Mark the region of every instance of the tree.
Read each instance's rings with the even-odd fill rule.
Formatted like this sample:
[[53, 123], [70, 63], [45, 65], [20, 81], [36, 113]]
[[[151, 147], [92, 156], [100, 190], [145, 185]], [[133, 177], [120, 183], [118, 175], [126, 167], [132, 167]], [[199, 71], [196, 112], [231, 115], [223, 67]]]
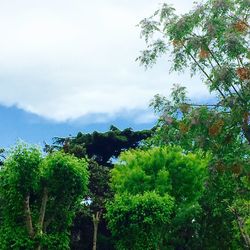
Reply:
[[178, 85], [175, 85], [170, 96], [170, 100], [165, 97], [157, 95], [155, 97], [151, 104], [151, 106], [159, 116], [157, 132], [154, 135], [148, 142], [154, 145], [179, 145], [188, 152], [194, 152], [201, 149], [205, 152], [212, 152], [213, 156], [211, 163], [217, 172], [221, 172], [228, 171], [238, 176], [247, 175], [249, 174], [249, 163], [250, 157], [249, 152], [250, 149], [244, 137], [241, 133], [241, 129], [237, 126], [234, 126], [230, 112], [228, 112], [222, 107], [211, 105], [212, 106], [202, 105], [193, 105], [187, 97], [186, 89]]
[[2, 208], [1, 213], [3, 220], [0, 226], [0, 249], [54, 249], [69, 249], [69, 241], [68, 232], [77, 206], [84, 196], [86, 190], [88, 179], [87, 162], [61, 152], [56, 152], [46, 156], [42, 157], [41, 151], [36, 147], [19, 144], [11, 151], [0, 172], [0, 199], [5, 201], [1, 206]]
[[[190, 250], [192, 241], [198, 241], [197, 236], [197, 222], [200, 215], [201, 209], [199, 202], [198, 202], [204, 190], [204, 185], [206, 177], [206, 169], [208, 158], [199, 154], [184, 154], [181, 148], [175, 147], [156, 147], [146, 150], [132, 150], [121, 153], [120, 160], [112, 171], [111, 186], [118, 198], [108, 205], [108, 217], [111, 221], [111, 228], [115, 233], [116, 237], [119, 237], [118, 228], [114, 229], [114, 225], [121, 226], [122, 222], [118, 220], [116, 225], [114, 221], [124, 217], [125, 226], [129, 219], [122, 214], [126, 209], [122, 210], [120, 207], [125, 206], [130, 204], [127, 195], [134, 196], [142, 195], [142, 201], [144, 196], [145, 192], [154, 192], [161, 197], [169, 196], [173, 202], [173, 209], [171, 213], [168, 230], [165, 229], [165, 237], [157, 235], [164, 243], [164, 247], [178, 249], [184, 246]], [[138, 231], [134, 234], [140, 236], [140, 225], [134, 224], [135, 222], [130, 221], [131, 227], [135, 226]], [[121, 233], [119, 241], [122, 241], [130, 237]], [[126, 199], [125, 203], [120, 205], [120, 199]], [[143, 221], [143, 209], [139, 215]], [[112, 211], [121, 211], [121, 216]], [[130, 211], [128, 207], [127, 214]], [[151, 211], [146, 215], [149, 216]], [[147, 249], [145, 248], [137, 248], [140, 249]]]
[[109, 131], [103, 133], [95, 131], [90, 134], [84, 134], [79, 132], [76, 137], [68, 138], [54, 138], [54, 147], [60, 148], [63, 147], [64, 151], [73, 154], [77, 157], [81, 158], [87, 156], [91, 159], [95, 160], [99, 165], [112, 167], [112, 158], [117, 158], [122, 151], [131, 148], [135, 148], [139, 145], [141, 141], [146, 139], [152, 135], [152, 130], [133, 131], [131, 128], [127, 128], [122, 131], [115, 127], [116, 126], [111, 126]]
[[[79, 210], [74, 221], [74, 226], [72, 230], [72, 248], [79, 248], [90, 249], [92, 243], [91, 238], [96, 239], [99, 241], [93, 240], [94, 244], [98, 247], [109, 250], [113, 249], [110, 232], [107, 228], [106, 221], [103, 217], [105, 213], [105, 208], [104, 204], [106, 200], [113, 196], [113, 194], [109, 188], [110, 170], [113, 166], [113, 162], [119, 155], [123, 151], [130, 148], [135, 148], [142, 144], [142, 141], [152, 135], [152, 130], [133, 131], [130, 127], [120, 131], [116, 126], [111, 126], [109, 131], [105, 132], [96, 132], [84, 134], [80, 132], [75, 137], [63, 138], [54, 138], [54, 143], [52, 146], [46, 145], [46, 150], [49, 151], [58, 150], [62, 149], [64, 152], [72, 154], [79, 158], [88, 158], [90, 176], [89, 181], [89, 191], [86, 195], [86, 199], [90, 199], [91, 203], [88, 207], [88, 211], [87, 213], [84, 206], [84, 211]], [[97, 229], [99, 230], [98, 237], [97, 236]]]
[[[170, 50], [173, 62], [172, 70], [179, 71], [190, 68], [192, 74], [200, 73], [202, 78], [209, 88], [210, 92], [215, 92], [218, 96], [218, 101], [217, 106], [229, 111], [232, 122], [232, 126], [240, 128], [246, 140], [250, 143], [250, 67], [249, 60], [250, 56], [249, 51], [249, 24], [250, 6], [248, 0], [209, 0], [205, 3], [196, 5], [195, 8], [186, 14], [178, 16], [174, 13], [174, 8], [164, 3], [161, 9], [157, 10], [151, 17], [143, 20], [139, 24], [142, 30], [141, 34], [145, 39], [148, 45], [146, 50], [141, 55], [138, 59], [141, 63], [147, 67], [155, 63], [158, 57]], [[155, 40], [153, 39], [156, 34], [160, 39]]]
[[132, 249], [130, 250], [149, 249], [163, 249], [164, 241], [166, 232], [169, 228], [168, 227], [174, 203], [172, 198], [168, 195], [162, 196], [154, 192], [146, 192], [141, 195], [128, 195], [130, 194], [117, 195], [113, 201], [107, 205], [107, 211], [106, 218], [108, 219], [110, 228], [116, 244], [116, 249], [121, 250]]
[[[92, 160], [88, 160], [89, 170], [89, 180], [88, 191], [85, 197], [85, 205], [79, 209], [76, 215], [74, 222], [74, 226], [72, 230], [72, 235], [74, 240], [72, 242], [72, 246], [75, 249], [83, 248], [86, 249], [90, 249], [92, 244], [91, 239], [93, 237], [93, 249], [97, 248], [102, 247], [102, 249], [111, 249], [112, 245], [110, 241], [108, 243], [104, 236], [108, 237], [109, 235], [106, 228], [106, 224], [102, 217], [103, 213], [105, 213], [105, 209], [104, 205], [107, 199], [111, 198], [112, 194], [110, 190], [109, 183], [110, 171], [108, 167], [102, 166]], [[100, 229], [99, 236], [98, 233], [98, 229]], [[104, 245], [108, 245], [107, 247]]]
[[[152, 104], [154, 108], [160, 115], [158, 131], [151, 142], [155, 145], [166, 145], [179, 144], [188, 152], [194, 152], [200, 148], [207, 152], [212, 152], [213, 156], [209, 168], [209, 174], [205, 192], [202, 198], [203, 216], [201, 223], [200, 237], [203, 242], [202, 248], [215, 249], [239, 248], [250, 247], [246, 231], [242, 230], [247, 224], [246, 216], [239, 211], [247, 211], [242, 200], [249, 201], [249, 190], [243, 182], [249, 180], [250, 172], [249, 166], [250, 152], [249, 146], [250, 140], [250, 123], [249, 119], [250, 101], [249, 30], [249, 0], [210, 0], [201, 4], [197, 4], [193, 10], [181, 16], [175, 15], [173, 7], [163, 4], [161, 9], [156, 11], [150, 18], [142, 20], [140, 25], [148, 46], [139, 58], [140, 62], [148, 67], [153, 65], [159, 56], [165, 54], [169, 49], [173, 57], [172, 71], [181, 71], [189, 67], [192, 74], [200, 73], [203, 81], [208, 85], [210, 91], [216, 93], [218, 97], [213, 104], [193, 103], [186, 97], [185, 88], [177, 86], [172, 93], [172, 101], [164, 97], [156, 96]], [[157, 40], [152, 39], [156, 33], [162, 37]], [[214, 232], [219, 232], [220, 238], [217, 238]]]
[[[241, 129], [232, 125], [231, 114], [225, 111], [222, 107], [201, 105], [193, 105], [187, 97], [185, 88], [177, 85], [173, 88], [169, 100], [165, 97], [157, 95], [152, 102], [151, 105], [159, 116], [156, 132], [153, 137], [149, 139], [147, 147], [170, 145], [179, 145], [187, 152], [195, 152], [201, 149], [205, 152], [210, 152], [212, 155], [209, 165], [209, 172], [205, 191], [200, 202], [203, 212], [200, 221], [200, 228], [199, 237], [201, 248], [208, 248], [212, 246], [217, 249], [221, 249], [234, 248], [236, 244], [238, 248], [243, 247], [242, 244], [246, 238], [243, 234], [240, 239], [237, 235], [243, 232], [238, 226], [240, 225], [236, 220], [244, 221], [244, 218], [236, 217], [230, 208], [238, 199], [249, 200], [249, 188], [243, 184], [243, 179], [248, 180], [249, 172], [250, 150], [248, 145], [241, 133]], [[222, 236], [225, 240], [221, 241]], [[215, 235], [214, 232], [220, 232]], [[237, 209], [241, 210], [239, 206]]]

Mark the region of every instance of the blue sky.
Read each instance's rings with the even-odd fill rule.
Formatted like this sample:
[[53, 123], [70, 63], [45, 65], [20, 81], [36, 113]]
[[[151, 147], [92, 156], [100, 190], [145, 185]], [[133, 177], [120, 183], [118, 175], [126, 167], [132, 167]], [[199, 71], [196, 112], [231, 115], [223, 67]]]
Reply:
[[[84, 0], [12, 0], [6, 1], [0, 0], [0, 81], [1, 85], [0, 98], [0, 145], [7, 146], [14, 143], [18, 137], [32, 143], [40, 143], [44, 140], [48, 141], [55, 136], [66, 136], [70, 134], [74, 135], [80, 130], [84, 132], [90, 132], [94, 130], [105, 130], [112, 124], [116, 125], [121, 128], [130, 127], [137, 129], [147, 128], [153, 125], [155, 118], [148, 106], [150, 99], [157, 93], [168, 95], [173, 83], [180, 83], [187, 87], [191, 98], [197, 98], [202, 101], [209, 98], [208, 92], [198, 77], [191, 79], [188, 74], [180, 75], [176, 73], [169, 75], [170, 64], [168, 55], [161, 59], [153, 69], [146, 71], [134, 60], [145, 47], [145, 43], [140, 38], [140, 31], [136, 25], [141, 19], [150, 15], [159, 5], [159, 0], [135, 0], [131, 1], [119, 0], [94, 0], [90, 1]], [[167, 0], [176, 7], [178, 13], [184, 13], [192, 8], [192, 0], [179, 1]]]
[[[93, 114], [87, 117], [81, 118], [70, 122], [55, 122], [30, 113], [26, 112], [15, 107], [11, 107], [7, 108], [3, 106], [0, 106], [0, 111], [1, 121], [0, 126], [1, 136], [0, 147], [5, 147], [7, 148], [11, 146], [20, 139], [30, 143], [34, 143], [43, 146], [43, 142], [51, 143], [53, 137], [59, 136], [60, 137], [65, 137], [71, 135], [76, 135], [79, 131], [86, 132], [91, 132], [95, 130], [100, 131], [104, 131], [108, 130], [111, 124], [116, 126], [121, 129], [128, 127], [131, 127], [136, 130], [147, 129], [151, 128], [154, 124], [153, 119], [151, 122], [145, 121], [139, 121], [137, 120], [139, 113], [143, 112], [146, 113], [146, 111], [140, 111], [130, 112], [126, 114], [120, 114], [113, 117], [107, 122], [100, 121], [101, 114]], [[89, 120], [93, 120], [93, 122], [84, 122], [86, 118]]]

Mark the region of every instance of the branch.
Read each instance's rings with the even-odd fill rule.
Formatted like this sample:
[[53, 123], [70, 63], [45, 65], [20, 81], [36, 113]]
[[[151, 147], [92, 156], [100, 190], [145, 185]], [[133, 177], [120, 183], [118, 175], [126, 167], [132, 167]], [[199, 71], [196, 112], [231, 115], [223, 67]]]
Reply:
[[222, 67], [217, 59], [214, 54], [209, 48], [207, 45], [207, 47], [208, 51], [211, 55], [214, 60], [221, 69]]
[[[212, 57], [216, 63], [219, 67], [221, 70], [222, 68], [222, 67], [218, 60], [214, 54], [209, 48], [207, 45], [207, 48]], [[235, 92], [242, 101], [244, 102], [244, 99], [239, 93], [235, 87], [233, 83], [230, 83], [230, 84], [234, 90]], [[230, 94], [232, 95], [231, 91], [229, 89]], [[212, 64], [211, 61], [210, 64]], [[229, 69], [230, 71], [232, 70], [230, 69]], [[209, 60], [210, 62], [210, 59]]]
[[[210, 82], [213, 83], [213, 80], [211, 78], [207, 73], [202, 67], [191, 53], [187, 52], [189, 56], [190, 56], [200, 69]], [[217, 90], [223, 98], [224, 99], [226, 99], [225, 95], [223, 94], [221, 90], [217, 87], [216, 88]], [[183, 45], [186, 50], [188, 49], [186, 47], [184, 43]]]
[[187, 104], [194, 107], [222, 107], [222, 105], [218, 103], [219, 104]]

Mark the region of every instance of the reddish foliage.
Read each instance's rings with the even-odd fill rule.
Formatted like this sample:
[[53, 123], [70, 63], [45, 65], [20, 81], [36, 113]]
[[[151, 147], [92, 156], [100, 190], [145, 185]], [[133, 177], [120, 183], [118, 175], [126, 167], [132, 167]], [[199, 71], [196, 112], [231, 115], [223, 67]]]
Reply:
[[236, 163], [232, 166], [231, 171], [236, 175], [240, 175], [242, 173], [243, 167], [238, 163]]
[[179, 125], [179, 130], [180, 128], [181, 133], [185, 134], [186, 133], [189, 131], [189, 127], [184, 123], [182, 121]]
[[250, 68], [242, 67], [243, 68], [238, 68], [236, 71], [237, 74], [241, 80], [246, 80], [250, 79]]
[[225, 172], [226, 168], [224, 164], [221, 162], [217, 162], [215, 165], [216, 170], [221, 173]]
[[237, 31], [239, 32], [243, 32], [247, 30], [248, 28], [248, 24], [245, 22], [241, 20], [237, 22], [237, 24], [236, 22], [234, 26]]
[[223, 120], [219, 120], [213, 124], [209, 129], [209, 135], [212, 136], [216, 136], [220, 133], [222, 128], [224, 124], [224, 121]]
[[204, 49], [201, 49], [199, 55], [200, 59], [205, 59], [209, 57], [209, 51]]

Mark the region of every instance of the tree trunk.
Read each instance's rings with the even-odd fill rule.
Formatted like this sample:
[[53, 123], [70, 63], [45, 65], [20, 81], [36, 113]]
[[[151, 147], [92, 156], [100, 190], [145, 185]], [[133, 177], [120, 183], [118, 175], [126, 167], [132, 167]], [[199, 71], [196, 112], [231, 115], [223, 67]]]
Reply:
[[244, 240], [246, 248], [246, 249], [250, 249], [250, 239], [249, 235], [245, 232], [244, 227], [244, 223], [241, 217], [236, 213], [235, 212], [237, 222], [241, 235]]
[[[43, 191], [43, 195], [42, 200], [40, 211], [38, 223], [38, 228], [40, 236], [41, 235], [43, 234], [44, 222], [45, 215], [47, 202], [48, 200], [48, 191], [47, 187], [44, 187]], [[37, 250], [41, 250], [41, 246], [39, 242], [39, 246], [38, 244]]]
[[40, 231], [40, 233], [43, 233], [44, 219], [45, 217], [46, 207], [48, 199], [48, 191], [47, 187], [44, 187], [43, 192], [42, 202], [40, 210], [39, 220], [38, 223], [38, 227]]
[[30, 206], [30, 194], [26, 194], [28, 195], [25, 197], [24, 205], [24, 209], [26, 224], [27, 230], [30, 237], [34, 237], [34, 231], [32, 221]]
[[243, 240], [245, 244], [246, 249], [250, 249], [250, 237], [246, 231], [245, 232], [244, 226], [244, 222], [243, 220], [238, 213], [236, 209], [232, 208], [230, 209], [231, 211], [234, 215], [240, 232], [241, 237]]
[[102, 213], [98, 212], [94, 215], [94, 213], [92, 217], [93, 219], [93, 224], [94, 228], [93, 237], [93, 250], [96, 250], [97, 240], [98, 227], [100, 219], [101, 214]]

